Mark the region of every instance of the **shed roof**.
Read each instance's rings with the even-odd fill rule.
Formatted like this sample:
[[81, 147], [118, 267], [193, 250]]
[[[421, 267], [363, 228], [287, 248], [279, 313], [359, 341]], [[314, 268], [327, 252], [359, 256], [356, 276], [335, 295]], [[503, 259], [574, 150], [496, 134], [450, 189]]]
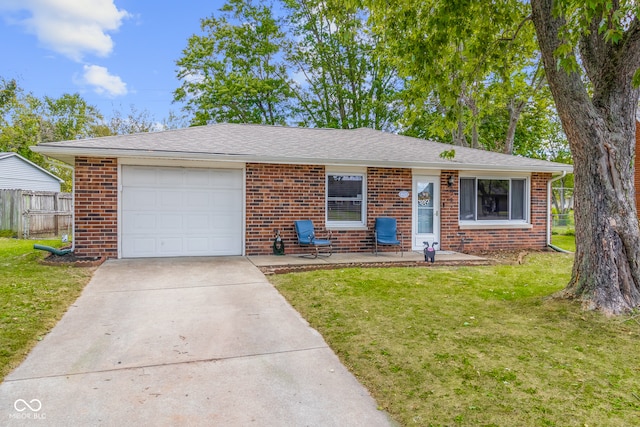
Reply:
[[[158, 158], [270, 163], [344, 165], [454, 169], [463, 170], [499, 170], [537, 172], [572, 172], [572, 166], [568, 165], [446, 144], [365, 128], [349, 130], [339, 129], [309, 128], [238, 124], [215, 124], [160, 132], [113, 136], [90, 139], [43, 143], [31, 148], [35, 151], [72, 164], [74, 156], [133, 158]], [[445, 159], [440, 156], [442, 151], [456, 150], [454, 159]]]
[[60, 183], [65, 181], [47, 170], [34, 163], [20, 155], [14, 152], [0, 152], [0, 160], [6, 159], [12, 157], [14, 157], [22, 161], [36, 169], [49, 176]]

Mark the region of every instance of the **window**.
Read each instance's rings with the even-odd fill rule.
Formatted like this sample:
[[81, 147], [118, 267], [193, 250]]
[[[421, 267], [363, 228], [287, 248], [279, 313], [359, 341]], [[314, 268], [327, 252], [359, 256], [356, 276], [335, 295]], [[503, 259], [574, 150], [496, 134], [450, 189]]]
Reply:
[[327, 224], [335, 226], [362, 226], [366, 224], [365, 211], [365, 174], [339, 174], [329, 173], [327, 176], [326, 186], [327, 190], [327, 204], [326, 208], [327, 216]]
[[527, 214], [528, 199], [527, 188], [527, 179], [521, 178], [502, 179], [498, 178], [470, 178], [462, 177], [460, 181], [459, 212], [459, 221], [509, 221], [524, 222], [528, 221]]

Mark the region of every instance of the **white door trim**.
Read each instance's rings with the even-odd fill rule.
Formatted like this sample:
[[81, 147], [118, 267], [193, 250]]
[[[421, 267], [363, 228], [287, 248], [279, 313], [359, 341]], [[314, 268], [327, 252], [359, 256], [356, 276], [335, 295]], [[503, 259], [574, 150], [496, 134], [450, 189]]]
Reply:
[[[412, 234], [411, 238], [412, 244], [412, 250], [421, 250], [424, 248], [423, 241], [436, 242], [440, 242], [440, 217], [440, 179], [439, 175], [431, 175], [413, 174], [412, 193]], [[425, 234], [418, 234], [418, 190], [417, 186], [419, 181], [427, 181], [433, 183], [433, 233]]]

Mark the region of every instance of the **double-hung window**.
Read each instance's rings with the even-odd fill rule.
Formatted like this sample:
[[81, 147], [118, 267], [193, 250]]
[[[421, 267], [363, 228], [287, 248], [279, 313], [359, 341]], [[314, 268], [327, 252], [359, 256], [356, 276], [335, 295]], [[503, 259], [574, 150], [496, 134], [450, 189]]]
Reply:
[[475, 223], [528, 223], [529, 192], [527, 178], [506, 178], [460, 177], [459, 210], [459, 222], [468, 224]]
[[327, 173], [326, 178], [326, 206], [327, 226], [340, 227], [359, 227], [366, 226], [366, 177], [364, 173]]

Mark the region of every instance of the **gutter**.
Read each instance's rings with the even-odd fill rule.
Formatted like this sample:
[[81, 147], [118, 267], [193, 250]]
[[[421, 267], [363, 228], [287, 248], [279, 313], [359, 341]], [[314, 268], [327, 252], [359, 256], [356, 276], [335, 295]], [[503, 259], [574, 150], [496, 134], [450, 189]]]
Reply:
[[363, 158], [353, 159], [330, 157], [321, 158], [292, 156], [287, 157], [250, 153], [218, 153], [157, 150], [111, 148], [66, 147], [38, 145], [30, 147], [35, 152], [67, 162], [74, 157], [83, 156], [114, 158], [129, 158], [162, 159], [200, 161], [211, 161], [237, 163], [267, 163], [305, 165], [359, 166], [436, 169], [443, 170], [478, 171], [497, 171], [530, 173], [535, 172], [567, 173], [567, 171], [557, 166], [551, 166], [543, 164], [529, 165], [507, 165], [496, 163], [464, 163], [457, 161], [428, 161], [424, 162], [404, 160], [372, 159]]
[[551, 213], [552, 209], [551, 204], [551, 184], [554, 182], [559, 180], [563, 178], [567, 175], [567, 171], [563, 170], [561, 175], [550, 179], [547, 183], [547, 246], [559, 252], [572, 253], [570, 252], [552, 245], [551, 242]]

